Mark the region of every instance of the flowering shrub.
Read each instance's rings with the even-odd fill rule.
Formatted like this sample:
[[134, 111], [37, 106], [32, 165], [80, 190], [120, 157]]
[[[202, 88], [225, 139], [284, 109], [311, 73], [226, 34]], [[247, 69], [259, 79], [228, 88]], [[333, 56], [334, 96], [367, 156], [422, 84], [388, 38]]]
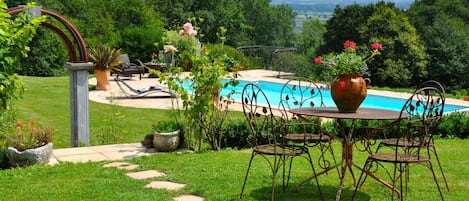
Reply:
[[364, 74], [368, 72], [368, 67], [366, 62], [373, 58], [374, 56], [379, 55], [382, 49], [382, 45], [378, 43], [371, 44], [371, 53], [368, 57], [360, 55], [356, 53], [356, 43], [352, 41], [348, 40], [343, 43], [344, 49], [342, 53], [338, 54], [331, 53], [323, 56], [319, 56], [314, 59], [314, 64], [319, 65], [325, 65], [325, 76], [335, 77], [341, 74], [351, 73], [358, 74]]
[[[227, 108], [232, 102], [231, 96], [234, 92], [228, 94], [223, 97], [219, 94], [221, 89], [237, 85], [237, 81], [232, 78], [229, 82], [223, 83], [220, 81], [225, 77], [230, 77], [229, 72], [225, 70], [226, 64], [226, 60], [222, 56], [211, 58], [206, 47], [202, 48], [200, 42], [192, 44], [190, 51], [186, 49], [180, 50], [185, 47], [176, 45], [179, 59], [183, 55], [190, 59], [190, 68], [186, 68], [183, 63], [167, 73], [159, 73], [160, 80], [158, 81], [165, 83], [169, 89], [177, 93], [182, 103], [183, 110], [179, 109], [180, 104], [179, 99], [173, 99], [173, 110], [177, 122], [188, 126], [184, 132], [185, 142], [188, 148], [193, 149], [197, 148], [201, 151], [203, 142], [208, 141], [213, 149], [220, 149], [222, 142], [221, 132], [223, 123], [226, 119], [228, 110]], [[186, 23], [178, 36], [182, 41], [197, 41], [195, 37], [196, 33], [191, 24]], [[190, 80], [191, 84], [192, 92], [190, 93], [183, 88], [181, 84]], [[189, 70], [190, 74], [183, 74], [184, 70]], [[156, 127], [162, 127], [161, 125], [157, 125]]]
[[189, 37], [197, 35], [197, 31], [196, 31], [191, 23], [188, 22], [183, 25], [183, 29], [179, 31], [179, 35], [185, 36]]
[[15, 122], [16, 129], [14, 134], [8, 135], [6, 136], [9, 141], [10, 145], [15, 148], [19, 151], [22, 151], [43, 146], [51, 141], [52, 137], [52, 130], [48, 128], [44, 129], [45, 128], [35, 127], [36, 121], [32, 119], [26, 124], [20, 121]]
[[190, 70], [193, 66], [193, 60], [197, 57], [201, 56], [202, 52], [202, 46], [199, 40], [196, 36], [197, 32], [191, 23], [188, 22], [184, 24], [183, 29], [179, 31], [167, 31], [163, 39], [163, 43], [165, 44], [164, 49], [164, 53], [172, 53], [171, 56], [176, 60], [176, 64], [181, 67], [186, 71]]

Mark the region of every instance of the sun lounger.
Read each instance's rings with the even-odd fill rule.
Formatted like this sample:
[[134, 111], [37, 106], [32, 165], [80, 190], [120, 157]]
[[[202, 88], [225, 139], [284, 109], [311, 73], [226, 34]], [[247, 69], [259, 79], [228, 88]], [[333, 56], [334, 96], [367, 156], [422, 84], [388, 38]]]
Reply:
[[114, 79], [119, 87], [126, 97], [131, 98], [138, 98], [149, 97], [148, 95], [156, 93], [159, 93], [159, 95], [150, 97], [174, 97], [175, 95], [174, 93], [170, 91], [167, 87], [159, 86], [151, 86], [147, 88], [142, 88], [136, 89], [132, 87], [127, 83], [123, 80], [117, 77]]

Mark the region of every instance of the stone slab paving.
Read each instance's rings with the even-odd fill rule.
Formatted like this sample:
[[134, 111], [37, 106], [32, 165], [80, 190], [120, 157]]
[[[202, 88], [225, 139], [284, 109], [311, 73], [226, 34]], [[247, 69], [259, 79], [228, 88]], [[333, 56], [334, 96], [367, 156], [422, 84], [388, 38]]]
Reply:
[[148, 188], [163, 189], [172, 190], [176, 191], [181, 189], [187, 185], [183, 184], [167, 181], [151, 181], [148, 185], [144, 186]]
[[129, 170], [133, 170], [139, 167], [139, 165], [129, 163], [125, 162], [111, 162], [113, 163], [109, 163], [102, 166], [106, 168], [110, 167], [114, 167], [120, 169]]
[[179, 196], [173, 199], [176, 201], [204, 201], [204, 198], [198, 196], [190, 195], [183, 195]]
[[156, 170], [145, 170], [147, 171], [131, 172], [127, 173], [126, 175], [132, 178], [141, 180], [144, 179], [148, 179], [156, 177], [166, 176], [167, 175], [163, 173]]
[[[146, 188], [163, 189], [174, 191], [180, 190], [186, 186], [186, 184], [182, 184], [168, 181], [152, 181], [147, 185], [145, 186]], [[147, 171], [131, 172], [125, 174], [134, 179], [138, 179], [140, 180], [153, 178], [158, 177], [165, 176], [167, 175], [156, 170], [145, 170]], [[118, 168], [128, 170], [132, 170], [139, 167], [137, 164], [131, 164], [133, 163], [114, 161], [116, 162], [111, 162], [103, 165], [104, 168]], [[173, 199], [176, 201], [202, 201], [205, 199], [199, 196], [189, 195], [181, 195]]]

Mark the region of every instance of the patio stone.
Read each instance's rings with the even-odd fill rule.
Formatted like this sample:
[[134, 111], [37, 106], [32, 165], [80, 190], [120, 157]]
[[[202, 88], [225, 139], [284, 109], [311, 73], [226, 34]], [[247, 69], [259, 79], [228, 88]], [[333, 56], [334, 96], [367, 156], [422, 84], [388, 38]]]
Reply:
[[113, 167], [120, 169], [129, 170], [133, 170], [139, 167], [138, 165], [125, 162], [113, 162], [111, 163], [110, 163], [103, 165], [104, 168]]
[[150, 188], [161, 189], [173, 190], [175, 191], [180, 189], [186, 186], [185, 184], [181, 184], [173, 182], [167, 181], [153, 181], [144, 187]]
[[204, 201], [204, 198], [198, 196], [190, 195], [183, 195], [179, 196], [173, 199], [176, 201]]
[[156, 170], [145, 170], [147, 171], [133, 172], [127, 173], [126, 175], [132, 178], [141, 180], [143, 179], [147, 179], [157, 177], [165, 176], [167, 175]]

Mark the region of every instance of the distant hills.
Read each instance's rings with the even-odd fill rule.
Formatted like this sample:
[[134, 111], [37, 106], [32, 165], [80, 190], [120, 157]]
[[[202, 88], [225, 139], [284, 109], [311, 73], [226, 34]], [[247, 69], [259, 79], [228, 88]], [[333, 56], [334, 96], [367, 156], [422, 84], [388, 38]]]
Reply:
[[[319, 4], [324, 5], [333, 5], [334, 7], [338, 4], [342, 6], [349, 5], [354, 3], [364, 5], [372, 3], [376, 3], [380, 1], [381, 0], [271, 0], [271, 4], [286, 4], [293, 5], [291, 4], [311, 5], [315, 5]], [[395, 3], [396, 6], [403, 9], [408, 9], [410, 6], [414, 1], [415, 0], [383, 0], [386, 2], [391, 2]]]

